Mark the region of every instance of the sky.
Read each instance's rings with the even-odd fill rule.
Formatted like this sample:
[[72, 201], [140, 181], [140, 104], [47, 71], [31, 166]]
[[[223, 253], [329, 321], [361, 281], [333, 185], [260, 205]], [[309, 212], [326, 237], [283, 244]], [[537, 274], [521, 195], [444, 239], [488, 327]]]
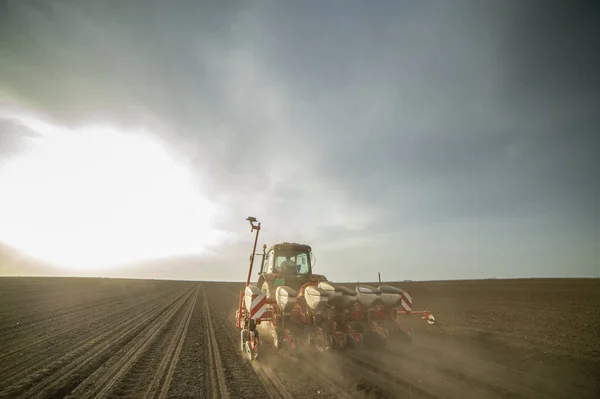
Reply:
[[[418, 280], [505, 277], [600, 276], [598, 155], [600, 144], [600, 8], [594, 1], [302, 1], [142, 1], [0, 1], [0, 242], [50, 264], [48, 274], [91, 275], [211, 280], [244, 280], [253, 239], [246, 217], [254, 216], [262, 222], [260, 244], [287, 240], [311, 244], [317, 260], [315, 270], [333, 281], [373, 281], [380, 270], [383, 280]], [[20, 265], [4, 263], [0, 275], [24, 273]]]

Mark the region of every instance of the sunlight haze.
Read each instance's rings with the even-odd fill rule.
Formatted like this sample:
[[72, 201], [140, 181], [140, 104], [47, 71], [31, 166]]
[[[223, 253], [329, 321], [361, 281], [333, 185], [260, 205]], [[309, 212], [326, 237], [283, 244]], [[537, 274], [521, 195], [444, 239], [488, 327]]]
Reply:
[[[125, 134], [112, 127], [94, 126], [77, 130], [62, 129], [55, 126], [38, 137], [31, 139], [31, 150], [14, 158], [0, 169], [0, 186], [2, 190], [0, 201], [0, 240], [42, 259], [73, 268], [105, 268], [129, 262], [189, 253], [201, 253], [204, 247], [218, 243], [222, 235], [210, 226], [217, 208], [201, 194], [201, 182], [192, 179], [188, 170], [168, 153], [164, 144], [147, 133], [129, 131]], [[41, 123], [32, 123], [29, 128], [35, 130]]]

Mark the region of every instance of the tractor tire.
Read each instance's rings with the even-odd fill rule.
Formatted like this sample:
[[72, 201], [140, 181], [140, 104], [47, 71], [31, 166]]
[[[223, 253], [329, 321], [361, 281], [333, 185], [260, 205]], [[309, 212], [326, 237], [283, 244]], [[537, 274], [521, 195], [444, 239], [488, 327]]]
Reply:
[[[327, 334], [328, 335], [322, 334], [324, 335], [317, 335], [314, 340], [315, 348], [316, 346], [317, 351], [322, 352], [327, 352], [331, 348], [332, 342], [333, 339], [331, 335]], [[326, 336], [327, 337], [329, 341], [328, 345], [325, 341]]]
[[362, 349], [364, 346], [364, 334], [360, 333], [358, 335], [358, 340], [357, 347], [358, 349]]
[[[249, 330], [243, 329], [240, 335], [241, 342], [240, 343], [240, 348], [245, 357], [249, 360], [255, 360], [258, 356], [258, 352], [255, 352], [250, 344], [249, 337]], [[260, 336], [257, 334], [258, 345], [259, 350], [261, 346]], [[257, 333], [259, 332], [257, 331], [254, 332]]]
[[283, 336], [283, 329], [280, 327], [275, 327], [274, 330], [274, 335], [273, 340], [274, 338], [274, 344], [275, 348], [280, 349], [282, 348]]
[[248, 339], [248, 330], [244, 329], [240, 331], [240, 350], [241, 352], [245, 352], [245, 344]]
[[282, 340], [281, 344], [280, 344], [282, 349], [289, 355], [293, 358], [299, 358], [298, 342], [296, 339], [295, 345], [293, 348], [288, 340]]
[[348, 346], [353, 349], [358, 350], [363, 348], [364, 346], [364, 335], [361, 333], [357, 333], [357, 336], [358, 342], [355, 338], [353, 334], [348, 334], [347, 341], [348, 339]]
[[296, 344], [294, 348], [293, 349], [289, 343], [287, 344], [288, 346], [289, 352], [292, 357], [296, 359], [300, 358], [298, 346], [296, 341]]
[[311, 333], [310, 329], [306, 326], [303, 331], [302, 338], [296, 342], [301, 345], [303, 350], [307, 351], [313, 349], [314, 343], [314, 338]]
[[245, 350], [245, 354], [248, 360], [252, 361], [252, 360], [256, 359], [256, 354], [252, 348], [249, 342], [250, 341], [246, 341], [245, 346], [244, 344]]
[[337, 339], [335, 341], [337, 345], [338, 345], [340, 350], [347, 349], [349, 341], [347, 334], [342, 334], [341, 337], [342, 337], [341, 341], [343, 342], [339, 343]]
[[398, 341], [407, 344], [413, 342], [414, 332], [412, 328], [403, 328], [396, 330], [394, 333], [394, 339]]

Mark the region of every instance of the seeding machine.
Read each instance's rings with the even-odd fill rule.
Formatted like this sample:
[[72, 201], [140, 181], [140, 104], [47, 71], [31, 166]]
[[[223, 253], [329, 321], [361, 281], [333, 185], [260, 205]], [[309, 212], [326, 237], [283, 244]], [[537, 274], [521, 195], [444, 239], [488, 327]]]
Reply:
[[[241, 329], [240, 348], [250, 361], [256, 359], [260, 353], [261, 341], [258, 326], [265, 323], [272, 334], [275, 348], [285, 350], [296, 356], [303, 350], [314, 349], [323, 352], [333, 349], [360, 348], [367, 342], [384, 344], [393, 338], [412, 340], [412, 328], [409, 320], [411, 315], [419, 315], [431, 325], [436, 322], [430, 311], [412, 311], [412, 297], [407, 291], [388, 285], [371, 286], [359, 284], [353, 289], [329, 282], [325, 276], [313, 273], [314, 257], [310, 245], [284, 242], [274, 245], [269, 249], [263, 244], [263, 254], [255, 254], [261, 225], [254, 217], [248, 217], [252, 232], [256, 232], [245, 290], [240, 292], [239, 307], [236, 313], [236, 326]], [[255, 255], [262, 255], [258, 280], [256, 284], [250, 284]]]

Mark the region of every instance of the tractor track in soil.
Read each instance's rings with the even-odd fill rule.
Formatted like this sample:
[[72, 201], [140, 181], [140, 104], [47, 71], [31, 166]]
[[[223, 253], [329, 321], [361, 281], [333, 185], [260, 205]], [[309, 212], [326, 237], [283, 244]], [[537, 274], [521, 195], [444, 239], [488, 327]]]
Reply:
[[[3, 385], [11, 385], [12, 388], [33, 385], [37, 387], [45, 386], [48, 381], [55, 380], [57, 376], [62, 376], [62, 369], [68, 369], [69, 364], [77, 364], [78, 360], [89, 356], [89, 354], [103, 349], [107, 341], [112, 344], [119, 343], [122, 338], [127, 336], [138, 326], [145, 323], [163, 305], [164, 301], [169, 301], [178, 295], [172, 293], [163, 299], [145, 302], [141, 307], [134, 309], [136, 307], [115, 310], [101, 327], [97, 330], [86, 334], [76, 329], [74, 337], [65, 337], [47, 349], [43, 348], [44, 356], [39, 356], [40, 349], [37, 353], [32, 353], [29, 357], [23, 356], [2, 362], [3, 376]], [[140, 324], [136, 324], [133, 328], [129, 328], [133, 322], [141, 320]], [[0, 390], [0, 395], [6, 392]], [[131, 316], [132, 312], [135, 316]]]
[[[248, 361], [239, 348], [240, 333], [233, 316], [243, 284], [198, 282], [119, 282], [107, 290], [107, 281], [71, 280], [72, 285], [61, 298], [60, 292], [67, 284], [66, 280], [41, 284], [35, 279], [30, 286], [20, 281], [21, 291], [11, 288], [12, 280], [0, 281], [0, 292], [11, 301], [0, 304], [0, 312], [4, 312], [0, 332], [3, 348], [0, 358], [0, 397], [56, 398], [69, 397], [188, 397], [211, 398], [258, 397], [283, 398], [311, 397], [328, 398], [421, 398], [430, 399], [452, 397], [484, 399], [534, 399], [590, 397], [600, 389], [594, 379], [593, 359], [587, 363], [549, 353], [543, 356], [521, 351], [506, 352], [500, 344], [491, 345], [479, 336], [454, 335], [441, 331], [420, 335], [411, 343], [391, 342], [381, 348], [352, 349], [322, 353], [313, 350], [301, 352], [299, 359], [269, 348], [269, 334], [261, 332], [262, 346], [258, 361]], [[23, 321], [21, 326], [10, 325], [17, 318]], [[30, 293], [35, 294], [35, 304], [30, 303]], [[457, 283], [453, 289], [459, 291], [464, 287]], [[35, 292], [42, 284], [47, 291]]]
[[[89, 306], [94, 303], [94, 299], [89, 298], [83, 303], [73, 303], [63, 298], [64, 292], [59, 291], [50, 293], [36, 295], [31, 293], [25, 294], [21, 292], [17, 289], [13, 290], [7, 290], [6, 288], [2, 291], [5, 297], [3, 301], [3, 306], [10, 307], [18, 306], [26, 298], [28, 304], [27, 308], [17, 314], [3, 315], [0, 324], [1, 329], [16, 322], [31, 323], [44, 318], [48, 315], [48, 312], [39, 312], [36, 305], [40, 303], [46, 303], [50, 302], [57, 307], [50, 311], [57, 315], [64, 314], [68, 314]], [[114, 297], [109, 298], [101, 291], [97, 293], [99, 302], [119, 300]], [[80, 296], [81, 292], [68, 292]]]
[[161, 362], [158, 371], [147, 388], [145, 398], [155, 397], [162, 399], [167, 397], [172, 379], [184, 344], [197, 300], [198, 294], [198, 288], [196, 288], [192, 299], [187, 309], [182, 323], [178, 326], [172, 341]]
[[[149, 392], [142, 387], [152, 386], [155, 379], [163, 380], [167, 385], [169, 381], [164, 380], [165, 375], [156, 375], [160, 371], [166, 371], [162, 366], [152, 370], [156, 365], [156, 356], [162, 356], [162, 363], [170, 365], [173, 360], [179, 341], [184, 339], [185, 326], [195, 303], [197, 288], [195, 287], [185, 291], [175, 302], [170, 304], [166, 310], [157, 316], [151, 324], [147, 326], [98, 370], [87, 378], [73, 391], [73, 395], [80, 397], [93, 398], [107, 397], [110, 393], [118, 396], [130, 397], [143, 391], [142, 398]], [[175, 326], [175, 338], [170, 337], [168, 333]], [[149, 385], [142, 384], [147, 376], [151, 379]], [[162, 389], [154, 393], [162, 396], [166, 393]]]
[[[239, 347], [239, 333], [228, 321], [226, 315], [229, 310], [229, 307], [221, 307], [219, 301], [210, 301], [204, 285], [202, 286], [203, 293], [205, 328], [207, 348], [205, 387], [205, 397], [222, 398], [229, 398], [246, 396], [255, 397], [284, 398], [292, 398], [276, 376], [254, 368], [254, 364], [243, 357]], [[231, 334], [234, 330], [238, 334]]]
[[230, 396], [223, 372], [224, 368], [219, 351], [219, 347], [213, 325], [212, 318], [204, 285], [202, 285], [202, 294], [204, 306], [204, 322], [206, 337], [207, 349], [205, 370], [208, 370], [208, 378], [205, 377], [205, 382], [204, 387], [205, 393], [205, 397], [221, 398], [228, 399]]
[[[59, 350], [68, 351], [79, 346], [78, 335], [87, 328], [91, 328], [94, 325], [110, 321], [110, 320], [123, 314], [129, 314], [134, 307], [138, 309], [154, 302], [158, 299], [154, 297], [150, 297], [139, 303], [135, 303], [126, 308], [110, 306], [123, 300], [109, 301], [107, 305], [97, 306], [85, 306], [84, 311], [93, 310], [96, 315], [88, 316], [90, 317], [82, 322], [81, 316], [84, 312], [77, 311], [70, 315], [65, 315], [61, 321], [66, 322], [59, 330], [54, 330], [49, 334], [43, 330], [31, 338], [26, 331], [13, 332], [11, 335], [18, 337], [27, 337], [27, 338], [12, 344], [9, 350], [0, 355], [0, 364], [11, 365], [11, 358], [19, 355], [19, 361], [23, 362], [23, 354], [30, 350], [47, 343], [52, 343], [49, 341], [66, 341], [67, 334], [74, 333], [77, 337], [74, 339], [69, 339], [70, 345], [64, 348], [60, 347], [56, 345], [52, 345], [52, 350], [54, 354], [59, 353]], [[10, 340], [5, 337], [0, 339], [8, 345], [10, 344]], [[7, 373], [4, 368], [0, 366], [0, 373]], [[104, 313], [104, 306], [108, 306], [108, 311]], [[39, 326], [43, 326], [44, 322], [40, 321]], [[14, 368], [10, 367], [13, 374], [15, 372]], [[38, 322], [36, 326], [31, 328], [38, 328]]]
[[[13, 326], [19, 325], [18, 332], [21, 333], [26, 332], [31, 329], [35, 329], [41, 326], [45, 326], [49, 320], [55, 324], [84, 315], [91, 310], [96, 311], [104, 307], [109, 308], [116, 304], [132, 299], [138, 299], [139, 295], [133, 294], [129, 294], [113, 298], [101, 298], [95, 301], [91, 301], [85, 304], [77, 304], [60, 307], [49, 312], [42, 313], [42, 315], [34, 313], [36, 316], [32, 317], [30, 313], [24, 313], [14, 317], [4, 319], [0, 324], [0, 339], [6, 342], [10, 339], [12, 335], [16, 335]], [[151, 297], [152, 293], [148, 292], [144, 294]], [[5, 306], [12, 306], [6, 302]]]
[[[15, 289], [7, 290], [5, 286], [2, 293], [3, 301], [0, 308], [0, 340], [9, 344], [13, 338], [18, 338], [24, 334], [31, 337], [36, 333], [31, 331], [43, 327], [56, 326], [60, 327], [63, 320], [67, 321], [79, 316], [84, 321], [89, 311], [96, 312], [103, 307], [117, 306], [124, 302], [131, 301], [137, 301], [143, 296], [151, 296], [155, 293], [148, 289], [134, 289], [124, 293], [116, 293], [108, 288], [100, 289], [92, 286], [87, 290], [74, 290], [67, 285], [64, 290], [55, 288], [50, 293], [24, 294]], [[23, 310], [20, 304], [27, 301], [27, 307]], [[18, 306], [20, 312], [12, 312]]]
[[[145, 308], [123, 314], [121, 317], [91, 335], [84, 335], [78, 342], [72, 343], [65, 341], [73, 350], [61, 357], [49, 362], [45, 356], [39, 356], [27, 362], [19, 363], [18, 374], [13, 375], [13, 379], [5, 379], [2, 383], [9, 387], [0, 392], [0, 397], [62, 397], [68, 394], [112, 356], [167, 310], [175, 302], [183, 295], [179, 293], [169, 295], [166, 299], [151, 303]], [[35, 371], [40, 365], [44, 366], [41, 370]]]
[[292, 399], [293, 397], [287, 390], [279, 379], [271, 369], [267, 368], [261, 367], [261, 365], [256, 363], [252, 363], [252, 367], [258, 376], [261, 382], [267, 391], [270, 398], [277, 398]]
[[[123, 298], [117, 298], [101, 301], [82, 306], [73, 305], [61, 308], [44, 314], [43, 317], [30, 317], [27, 313], [18, 317], [8, 318], [0, 324], [0, 340], [10, 343], [10, 339], [16, 337], [18, 340], [19, 334], [26, 333], [31, 330], [47, 325], [48, 319], [57, 324], [66, 320], [76, 318], [90, 310], [95, 310], [104, 306], [108, 307], [128, 297]], [[18, 330], [15, 329], [14, 326], [18, 326]], [[8, 355], [3, 353], [2, 357]]]

